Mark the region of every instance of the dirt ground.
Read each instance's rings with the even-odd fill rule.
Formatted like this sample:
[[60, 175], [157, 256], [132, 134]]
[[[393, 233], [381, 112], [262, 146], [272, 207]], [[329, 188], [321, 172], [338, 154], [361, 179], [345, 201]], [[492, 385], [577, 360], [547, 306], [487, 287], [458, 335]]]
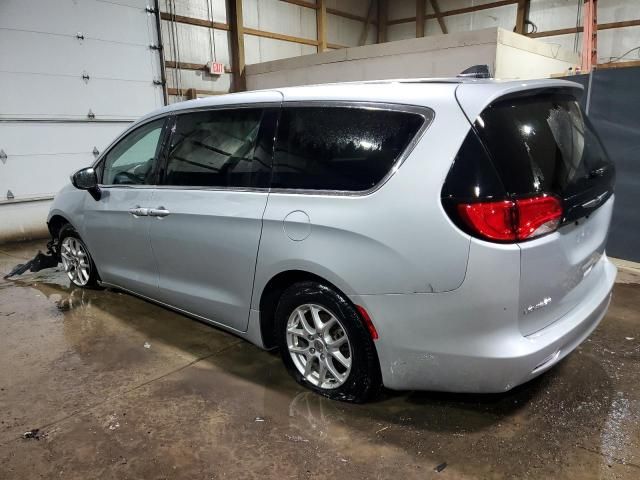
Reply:
[[[265, 352], [227, 333], [115, 290], [83, 290], [70, 287], [64, 272], [49, 270], [0, 283], [0, 479], [71, 478], [217, 479], [274, 478], [363, 479], [580, 478], [640, 479], [640, 286], [635, 275], [620, 276], [608, 314], [589, 340], [557, 366], [538, 379], [502, 395], [458, 395], [423, 392], [385, 392], [380, 401], [362, 406], [333, 402], [304, 390], [288, 377], [276, 352]], [[0, 272], [6, 272], [44, 246], [43, 242], [0, 246]], [[33, 430], [32, 438], [24, 438], [24, 433]]]

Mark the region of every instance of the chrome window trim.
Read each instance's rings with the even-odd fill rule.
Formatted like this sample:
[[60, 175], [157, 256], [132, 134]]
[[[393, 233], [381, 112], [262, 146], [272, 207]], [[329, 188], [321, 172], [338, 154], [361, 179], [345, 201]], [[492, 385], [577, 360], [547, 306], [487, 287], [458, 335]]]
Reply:
[[94, 168], [111, 149], [126, 135], [136, 129], [158, 119], [189, 113], [216, 110], [225, 110], [246, 108], [326, 107], [405, 112], [420, 115], [423, 119], [423, 124], [404, 150], [397, 158], [385, 176], [375, 185], [369, 189], [360, 191], [336, 190], [324, 190], [254, 187], [217, 187], [195, 186], [145, 185], [107, 185], [99, 184], [100, 188], [109, 189], [113, 188], [209, 191], [269, 193], [283, 195], [307, 195], [347, 197], [362, 197], [373, 194], [388, 182], [410, 155], [423, 136], [435, 119], [436, 114], [434, 110], [428, 107], [408, 104], [368, 101], [322, 100], [297, 100], [295, 101], [229, 104], [188, 108], [164, 112], [149, 118], [142, 122], [126, 130], [109, 145], [93, 164]]
[[364, 197], [372, 194], [384, 186], [398, 170], [411, 153], [435, 118], [435, 111], [429, 107], [407, 104], [382, 102], [366, 101], [322, 100], [297, 100], [283, 102], [282, 107], [319, 107], [352, 108], [368, 110], [393, 111], [417, 114], [423, 118], [423, 124], [403, 151], [395, 160], [387, 173], [377, 184], [366, 190], [358, 191], [324, 189], [320, 190], [283, 188], [271, 188], [269, 193], [285, 195], [308, 195], [350, 197]]

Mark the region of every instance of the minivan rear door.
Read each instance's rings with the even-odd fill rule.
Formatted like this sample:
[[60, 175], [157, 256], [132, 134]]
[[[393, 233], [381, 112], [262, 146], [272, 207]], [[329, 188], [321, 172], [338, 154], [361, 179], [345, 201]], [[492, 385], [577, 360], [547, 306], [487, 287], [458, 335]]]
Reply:
[[614, 168], [590, 122], [580, 109], [576, 96], [579, 92], [572, 88], [555, 87], [526, 89], [493, 99], [473, 120], [473, 127], [488, 153], [508, 195], [514, 198], [525, 198], [543, 194], [555, 195], [563, 203], [563, 218], [559, 229], [551, 234], [529, 241], [520, 243], [521, 259], [519, 327], [523, 335], [530, 335], [556, 321], [591, 294], [604, 273], [604, 263], [600, 261], [604, 253], [613, 204]]

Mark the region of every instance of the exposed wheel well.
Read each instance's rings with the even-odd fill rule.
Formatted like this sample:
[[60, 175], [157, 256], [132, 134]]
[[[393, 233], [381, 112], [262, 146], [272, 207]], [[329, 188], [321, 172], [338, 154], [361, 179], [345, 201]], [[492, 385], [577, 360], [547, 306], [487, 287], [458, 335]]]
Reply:
[[265, 348], [274, 348], [277, 344], [275, 337], [275, 312], [279, 301], [284, 291], [292, 285], [299, 282], [306, 281], [315, 281], [330, 286], [338, 292], [344, 295], [335, 285], [323, 278], [310, 272], [295, 270], [290, 270], [278, 274], [271, 279], [266, 285], [262, 293], [259, 306], [260, 312], [260, 325], [262, 338]]
[[49, 231], [56, 240], [61, 230], [65, 225], [70, 224], [70, 222], [63, 217], [59, 215], [55, 215], [48, 221], [48, 227]]

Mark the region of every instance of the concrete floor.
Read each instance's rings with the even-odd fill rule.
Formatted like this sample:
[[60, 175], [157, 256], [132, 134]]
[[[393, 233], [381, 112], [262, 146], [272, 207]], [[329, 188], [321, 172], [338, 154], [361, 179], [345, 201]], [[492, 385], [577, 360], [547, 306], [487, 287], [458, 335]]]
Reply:
[[[486, 396], [387, 392], [376, 404], [354, 405], [333, 402], [305, 391], [289, 378], [276, 354], [264, 352], [226, 333], [128, 295], [109, 290], [95, 291], [72, 289], [63, 273], [49, 270], [0, 283], [0, 479], [37, 478], [184, 478], [195, 479], [242, 478], [315, 478], [326, 479], [381, 478], [423, 479], [508, 478], [640, 478], [640, 285], [632, 273], [616, 285], [612, 307], [599, 328], [585, 344], [547, 374], [507, 394]], [[32, 256], [41, 243], [0, 246], [0, 273]], [[38, 439], [23, 439], [23, 432], [38, 428]], [[446, 462], [446, 467], [439, 473], [433, 469]]]

